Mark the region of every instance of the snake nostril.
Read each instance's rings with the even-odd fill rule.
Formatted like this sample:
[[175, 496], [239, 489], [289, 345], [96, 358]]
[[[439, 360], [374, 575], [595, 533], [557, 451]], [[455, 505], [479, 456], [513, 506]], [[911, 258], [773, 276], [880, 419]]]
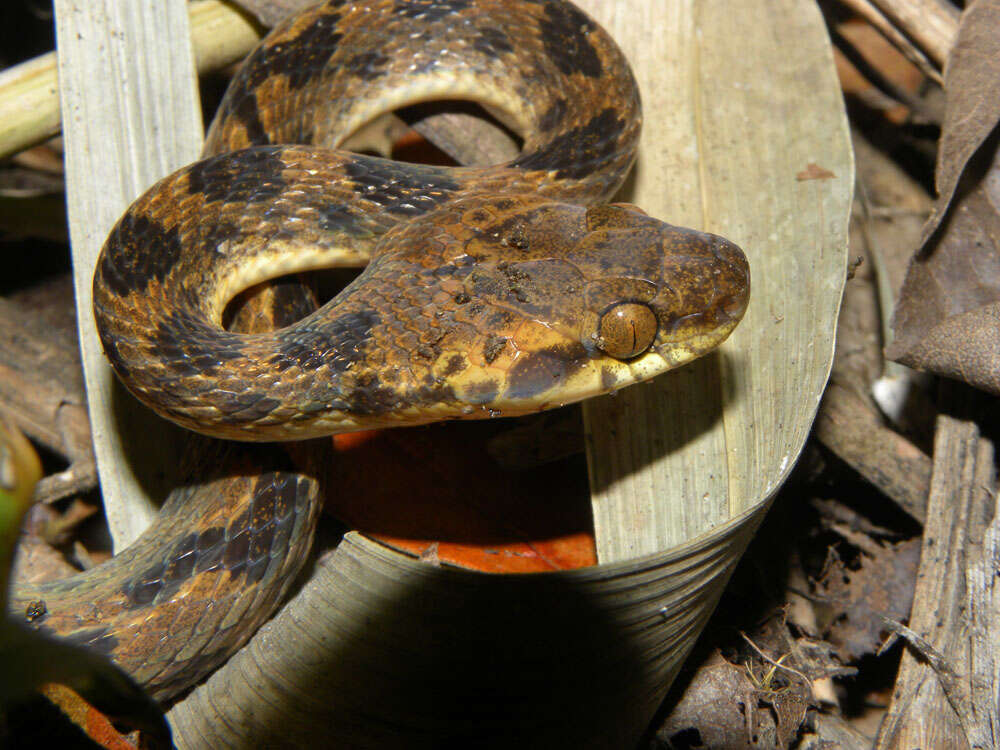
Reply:
[[745, 289], [749, 287], [749, 266], [746, 256], [738, 246], [722, 237], [713, 236], [711, 246], [715, 258], [730, 272], [726, 275], [731, 276], [731, 282], [735, 288]]
[[737, 320], [741, 319], [748, 305], [748, 295], [734, 295], [720, 301], [720, 308], [727, 317], [731, 320]]
[[720, 266], [716, 272], [717, 295], [713, 308], [732, 321], [739, 321], [747, 309], [750, 291], [750, 278], [749, 265], [745, 255], [738, 246], [722, 237], [713, 236], [710, 244], [712, 252]]
[[746, 258], [743, 252], [738, 246], [722, 237], [717, 236], [713, 236], [711, 244], [712, 250], [717, 259], [739, 271], [745, 275], [747, 272], [747, 263]]

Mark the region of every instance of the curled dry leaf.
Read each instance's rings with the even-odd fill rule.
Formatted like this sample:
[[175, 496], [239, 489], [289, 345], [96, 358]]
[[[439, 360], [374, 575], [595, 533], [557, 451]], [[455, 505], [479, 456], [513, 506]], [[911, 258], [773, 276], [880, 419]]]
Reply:
[[995, 393], [1000, 393], [1000, 235], [1000, 155], [995, 134], [1000, 107], [1000, 0], [978, 0], [963, 15], [959, 33], [946, 70], [947, 110], [939, 150], [936, 178], [939, 195], [933, 216], [925, 228], [923, 244], [911, 262], [895, 312], [894, 341], [887, 349], [887, 357], [912, 367], [955, 378]]
[[971, 190], [957, 199], [946, 222], [928, 245], [926, 254], [920, 252], [911, 262], [895, 312], [894, 330], [895, 340], [887, 349], [887, 356], [906, 365], [961, 380], [994, 393], [1000, 393], [1000, 231], [1000, 152], [996, 151], [997, 138], [990, 138], [993, 150], [989, 167]]
[[949, 56], [945, 72], [946, 110], [939, 147], [936, 171], [937, 200], [933, 216], [924, 229], [924, 242], [936, 230], [947, 210], [966, 165], [994, 129], [1000, 116], [1000, 5], [1000, 0], [977, 0], [963, 13], [956, 42]]
[[[657, 739], [663, 748], [699, 747], [753, 748], [776, 744], [776, 727], [773, 719], [766, 714], [756, 723], [756, 708], [755, 688], [746, 671], [716, 655], [711, 661], [698, 669], [680, 700], [657, 732]], [[755, 723], [756, 739], [764, 741], [764, 745], [754, 742], [754, 732], [751, 728]]]

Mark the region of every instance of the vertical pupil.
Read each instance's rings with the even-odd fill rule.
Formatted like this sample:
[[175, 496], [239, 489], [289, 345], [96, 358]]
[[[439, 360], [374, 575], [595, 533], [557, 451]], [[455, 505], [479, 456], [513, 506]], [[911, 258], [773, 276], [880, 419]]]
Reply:
[[655, 338], [657, 327], [656, 316], [649, 307], [640, 303], [620, 303], [608, 310], [601, 318], [599, 329], [600, 349], [611, 356], [620, 359], [627, 359], [637, 356], [649, 348]]

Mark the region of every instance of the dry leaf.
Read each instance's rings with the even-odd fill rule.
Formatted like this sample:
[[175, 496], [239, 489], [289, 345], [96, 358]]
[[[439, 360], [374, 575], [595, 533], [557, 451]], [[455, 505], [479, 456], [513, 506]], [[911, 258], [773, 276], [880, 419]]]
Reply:
[[832, 601], [834, 605], [826, 638], [837, 648], [838, 654], [844, 662], [854, 661], [864, 655], [876, 652], [882, 643], [886, 628], [882, 615], [895, 620], [904, 620], [909, 617], [916, 571], [920, 556], [920, 539], [914, 539], [894, 545], [879, 545], [873, 541], [862, 555], [860, 567], [852, 571], [835, 555], [831, 557], [824, 575], [817, 585], [817, 593]]
[[[778, 727], [773, 710], [787, 720], [783, 706], [782, 692], [763, 691], [752, 682], [746, 670], [716, 655], [696, 671], [681, 697], [657, 732], [657, 747], [666, 750], [700, 747], [711, 748], [726, 748], [730, 750], [783, 747], [783, 733]], [[797, 698], [788, 692], [788, 697], [798, 703]]]
[[993, 393], [1000, 393], [1000, 154], [997, 150], [997, 137], [987, 142], [992, 148], [989, 167], [975, 185], [952, 205], [949, 216], [929, 245], [911, 261], [895, 313], [894, 328], [895, 339], [886, 352], [888, 357], [912, 367], [959, 379]]
[[760, 702], [770, 706], [777, 719], [777, 731], [779, 743], [778, 747], [790, 747], [804, 722], [810, 704], [809, 697], [800, 684], [797, 690], [792, 688], [776, 691], [758, 691], [757, 696]]
[[997, 151], [998, 137], [991, 137], [1000, 116], [1000, 0], [979, 0], [963, 14], [957, 40], [946, 69], [947, 111], [939, 149], [936, 179], [939, 195], [934, 214], [924, 230], [924, 243], [911, 262], [895, 312], [893, 343], [887, 349], [887, 356], [906, 365], [961, 380], [994, 393], [1000, 393], [1000, 235], [1000, 155]]
[[933, 214], [924, 231], [924, 242], [936, 228], [947, 210], [965, 166], [994, 129], [1000, 117], [1000, 0], [977, 0], [963, 13], [956, 42], [950, 53], [945, 72], [946, 110], [939, 147], [936, 174], [938, 197]]

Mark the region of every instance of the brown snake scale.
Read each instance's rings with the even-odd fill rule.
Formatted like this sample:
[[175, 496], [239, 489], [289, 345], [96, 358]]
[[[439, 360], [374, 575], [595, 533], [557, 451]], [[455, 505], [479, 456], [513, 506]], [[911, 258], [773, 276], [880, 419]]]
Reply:
[[[230, 85], [207, 139], [204, 159], [160, 181], [128, 209], [106, 241], [94, 278], [94, 310], [105, 353], [119, 377], [140, 400], [168, 419], [209, 436], [246, 441], [295, 440], [363, 428], [528, 413], [598, 395], [656, 375], [714, 349], [742, 318], [749, 296], [749, 270], [741, 250], [722, 238], [665, 224], [628, 205], [603, 203], [618, 190], [634, 160], [641, 118], [637, 86], [621, 52], [601, 27], [563, 0], [333, 0], [281, 23], [247, 59]], [[312, 445], [289, 444], [284, 450], [212, 441], [200, 448], [202, 473], [170, 496], [158, 520], [137, 543], [105, 564], [72, 579], [15, 590], [13, 608], [37, 627], [107, 653], [159, 698], [167, 699], [215, 669], [272, 613], [306, 558], [319, 503]], [[335, 150], [364, 123], [402, 106], [435, 99], [474, 99], [523, 137], [522, 153], [509, 164], [483, 168], [452, 168], [407, 164]], [[366, 266], [358, 277], [325, 306], [311, 312], [308, 295], [293, 277], [261, 287], [226, 330], [222, 325], [225, 308], [240, 292], [279, 276], [332, 266]]]

